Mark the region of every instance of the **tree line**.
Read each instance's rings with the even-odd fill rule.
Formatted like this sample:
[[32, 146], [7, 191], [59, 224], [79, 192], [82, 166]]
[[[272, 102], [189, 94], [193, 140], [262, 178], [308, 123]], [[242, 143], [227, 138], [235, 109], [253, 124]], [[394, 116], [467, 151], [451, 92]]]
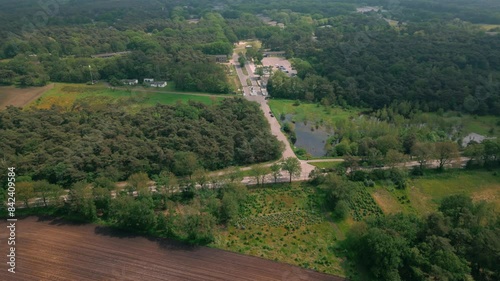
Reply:
[[91, 222], [99, 221], [120, 229], [158, 236], [171, 238], [195, 244], [207, 244], [214, 240], [217, 225], [224, 225], [237, 218], [242, 211], [241, 207], [247, 198], [247, 188], [234, 180], [239, 179], [237, 174], [231, 176], [226, 179], [217, 178], [217, 186], [212, 189], [204, 188], [196, 189], [196, 182], [185, 178], [177, 178], [173, 173], [164, 172], [154, 176], [155, 187], [154, 192], [150, 187], [150, 177], [145, 173], [134, 173], [127, 180], [127, 184], [122, 188], [117, 188], [114, 182], [104, 177], [97, 178], [92, 182], [83, 181], [72, 184], [67, 194], [60, 185], [50, 183], [45, 180], [39, 181], [31, 181], [25, 176], [20, 178], [17, 184], [16, 194], [18, 199], [24, 206], [18, 212], [28, 214], [42, 214], [47, 213], [78, 221]]

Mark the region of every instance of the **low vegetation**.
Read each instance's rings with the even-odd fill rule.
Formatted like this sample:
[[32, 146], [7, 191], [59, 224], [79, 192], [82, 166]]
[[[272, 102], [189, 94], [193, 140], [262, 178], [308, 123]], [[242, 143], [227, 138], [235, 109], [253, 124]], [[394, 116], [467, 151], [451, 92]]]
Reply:
[[[308, 184], [284, 184], [270, 185], [263, 188], [250, 189], [247, 201], [242, 207], [242, 212], [238, 219], [233, 220], [217, 235], [213, 246], [220, 248], [293, 264], [333, 274], [343, 275], [342, 262], [331, 250], [331, 244], [340, 239], [343, 235], [324, 213], [323, 201], [321, 192]], [[308, 254], [304, 255], [305, 250]]]

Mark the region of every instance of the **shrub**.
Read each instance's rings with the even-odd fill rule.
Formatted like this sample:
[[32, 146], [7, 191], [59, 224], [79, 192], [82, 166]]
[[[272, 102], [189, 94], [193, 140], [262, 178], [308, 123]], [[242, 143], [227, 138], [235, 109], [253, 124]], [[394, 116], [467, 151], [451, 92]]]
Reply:
[[366, 187], [373, 187], [375, 186], [375, 182], [373, 180], [369, 179], [365, 179], [364, 184]]
[[340, 200], [336, 205], [333, 212], [335, 217], [339, 219], [343, 219], [346, 218], [346, 217], [349, 212], [349, 205], [346, 201], [342, 200]]

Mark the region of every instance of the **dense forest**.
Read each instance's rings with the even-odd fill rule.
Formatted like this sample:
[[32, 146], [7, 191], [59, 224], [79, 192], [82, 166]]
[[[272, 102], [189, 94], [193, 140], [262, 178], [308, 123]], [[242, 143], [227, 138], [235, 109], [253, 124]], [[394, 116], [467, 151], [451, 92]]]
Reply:
[[132, 115], [119, 108], [93, 109], [83, 104], [75, 106], [75, 110], [68, 112], [62, 112], [57, 109], [26, 111], [11, 107], [0, 112], [0, 133], [2, 140], [0, 147], [1, 169], [7, 164], [18, 167], [18, 173], [30, 177], [34, 180], [46, 180], [53, 184], [69, 186], [75, 182], [103, 177], [113, 180], [124, 180], [134, 173], [145, 172], [151, 175], [162, 172], [171, 172], [180, 177], [190, 176], [197, 170], [213, 170], [235, 165], [243, 165], [278, 159], [281, 153], [282, 145], [270, 132], [269, 127], [257, 104], [240, 99], [227, 99], [217, 105], [209, 106], [194, 102], [172, 106], [158, 106], [142, 109], [139, 113]]
[[374, 280], [498, 280], [500, 276], [499, 268], [500, 232], [498, 215], [491, 206], [484, 202], [474, 203], [469, 197], [462, 195], [456, 195], [445, 198], [438, 207], [438, 212], [434, 212], [423, 218], [412, 215], [398, 214], [371, 219], [351, 229], [345, 242], [345, 247], [349, 252], [348, 256], [362, 266]]
[[420, 23], [408, 23], [396, 29], [377, 16], [354, 15], [346, 17], [339, 17], [325, 21], [323, 25], [314, 30], [317, 39], [311, 40], [311, 27], [297, 19], [297, 30], [292, 37], [286, 35], [276, 36], [269, 40], [271, 45], [278, 41], [289, 48], [288, 53], [300, 58], [293, 61], [298, 73], [298, 77], [289, 78], [278, 72], [271, 78], [268, 88], [271, 95], [279, 98], [299, 99], [334, 104], [381, 108], [395, 101], [409, 101], [423, 111], [455, 110], [478, 114], [498, 114], [500, 110], [500, 47], [500, 36], [487, 35], [470, 24], [459, 20], [448, 22], [440, 21]]

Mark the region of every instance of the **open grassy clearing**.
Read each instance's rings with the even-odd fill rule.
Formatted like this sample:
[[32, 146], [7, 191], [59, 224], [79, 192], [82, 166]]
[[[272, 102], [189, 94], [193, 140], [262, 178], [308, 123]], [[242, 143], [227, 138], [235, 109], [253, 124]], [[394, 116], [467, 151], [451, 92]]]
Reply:
[[310, 164], [321, 169], [332, 169], [340, 167], [342, 164], [342, 162], [311, 162]]
[[344, 238], [344, 233], [323, 214], [318, 203], [318, 195], [313, 187], [306, 184], [281, 184], [251, 189], [248, 202], [243, 206], [245, 215], [229, 224], [228, 229], [221, 230], [212, 246], [228, 250], [284, 262], [309, 268], [328, 273], [339, 275], [344, 275], [341, 259], [335, 256], [331, 247], [337, 240]]
[[186, 102], [190, 100], [197, 101], [207, 104], [211, 104], [225, 98], [222, 96], [199, 95], [184, 93], [169, 93], [167, 88], [160, 90], [166, 92], [154, 92], [138, 91], [134, 91], [134, 88], [126, 89], [111, 89], [105, 86], [99, 85], [65, 84], [57, 83], [54, 88], [44, 93], [42, 97], [28, 105], [33, 108], [47, 109], [54, 105], [59, 106], [68, 110], [74, 106], [76, 101], [82, 102], [97, 106], [108, 104], [113, 104], [126, 107], [130, 110], [138, 109], [145, 106], [152, 106], [156, 104], [174, 104], [178, 102]]
[[[470, 133], [476, 133], [487, 136], [493, 136], [500, 137], [500, 116], [481, 116], [471, 115], [453, 112], [447, 112], [438, 118], [441, 118], [445, 121], [454, 123], [459, 124], [463, 127], [463, 134], [466, 135]], [[424, 115], [435, 117], [439, 116], [435, 113], [426, 113]]]
[[327, 107], [317, 104], [300, 102], [300, 105], [294, 105], [296, 101], [277, 99], [269, 100], [269, 105], [275, 116], [279, 117], [283, 114], [294, 114], [293, 120], [297, 122], [302, 122], [306, 121], [311, 122], [315, 122], [328, 127], [333, 127], [337, 120], [344, 120], [358, 115], [359, 110], [348, 110], [337, 107], [333, 108], [331, 107]]
[[447, 196], [457, 194], [464, 194], [472, 197], [474, 201], [479, 201], [483, 200], [493, 203], [497, 209], [500, 209], [500, 176], [494, 172], [484, 171], [474, 171], [453, 170], [442, 173], [433, 173], [420, 178], [410, 180], [406, 190], [400, 190], [394, 189], [391, 185], [384, 182], [380, 183], [373, 189], [369, 189], [374, 199], [385, 213], [410, 212], [420, 215], [424, 215], [437, 210], [437, 206], [442, 199]]
[[276, 184], [253, 188], [249, 190], [249, 201], [242, 207], [244, 211], [241, 217], [232, 221], [227, 228], [220, 230], [212, 246], [223, 249], [293, 264], [331, 274], [345, 276], [345, 270], [342, 258], [336, 256], [334, 251], [337, 241], [343, 240], [347, 231], [355, 222], [371, 216], [380, 216], [382, 212], [368, 192], [362, 185], [356, 185], [352, 197], [348, 200], [351, 210], [346, 220], [333, 220], [331, 212], [324, 205], [325, 200], [323, 192], [307, 183], [293, 183], [292, 185], [286, 184]]
[[496, 29], [500, 29], [500, 25], [490, 24], [477, 24], [474, 26], [477, 26], [481, 29], [487, 31], [488, 31]]
[[243, 88], [241, 84], [241, 82], [237, 74], [235, 66], [233, 64], [230, 64], [226, 65], [227, 69], [227, 73], [228, 79], [233, 88], [233, 89], [237, 94], [241, 94], [239, 90]]
[[[294, 114], [293, 120], [297, 122], [318, 122], [326, 126], [333, 126], [337, 120], [344, 120], [352, 117], [356, 117], [364, 109], [344, 109], [337, 107], [327, 107], [317, 104], [301, 102], [298, 106], [295, 101], [276, 99], [271, 99], [269, 104], [275, 116], [279, 117], [282, 114]], [[493, 136], [500, 137], [500, 117], [496, 116], [479, 116], [464, 114], [459, 114], [455, 112], [447, 112], [438, 117], [445, 121], [460, 124], [463, 129], [463, 134], [466, 135], [472, 132], [487, 136]], [[424, 113], [423, 116], [427, 115], [430, 117], [438, 118], [436, 113]]]

